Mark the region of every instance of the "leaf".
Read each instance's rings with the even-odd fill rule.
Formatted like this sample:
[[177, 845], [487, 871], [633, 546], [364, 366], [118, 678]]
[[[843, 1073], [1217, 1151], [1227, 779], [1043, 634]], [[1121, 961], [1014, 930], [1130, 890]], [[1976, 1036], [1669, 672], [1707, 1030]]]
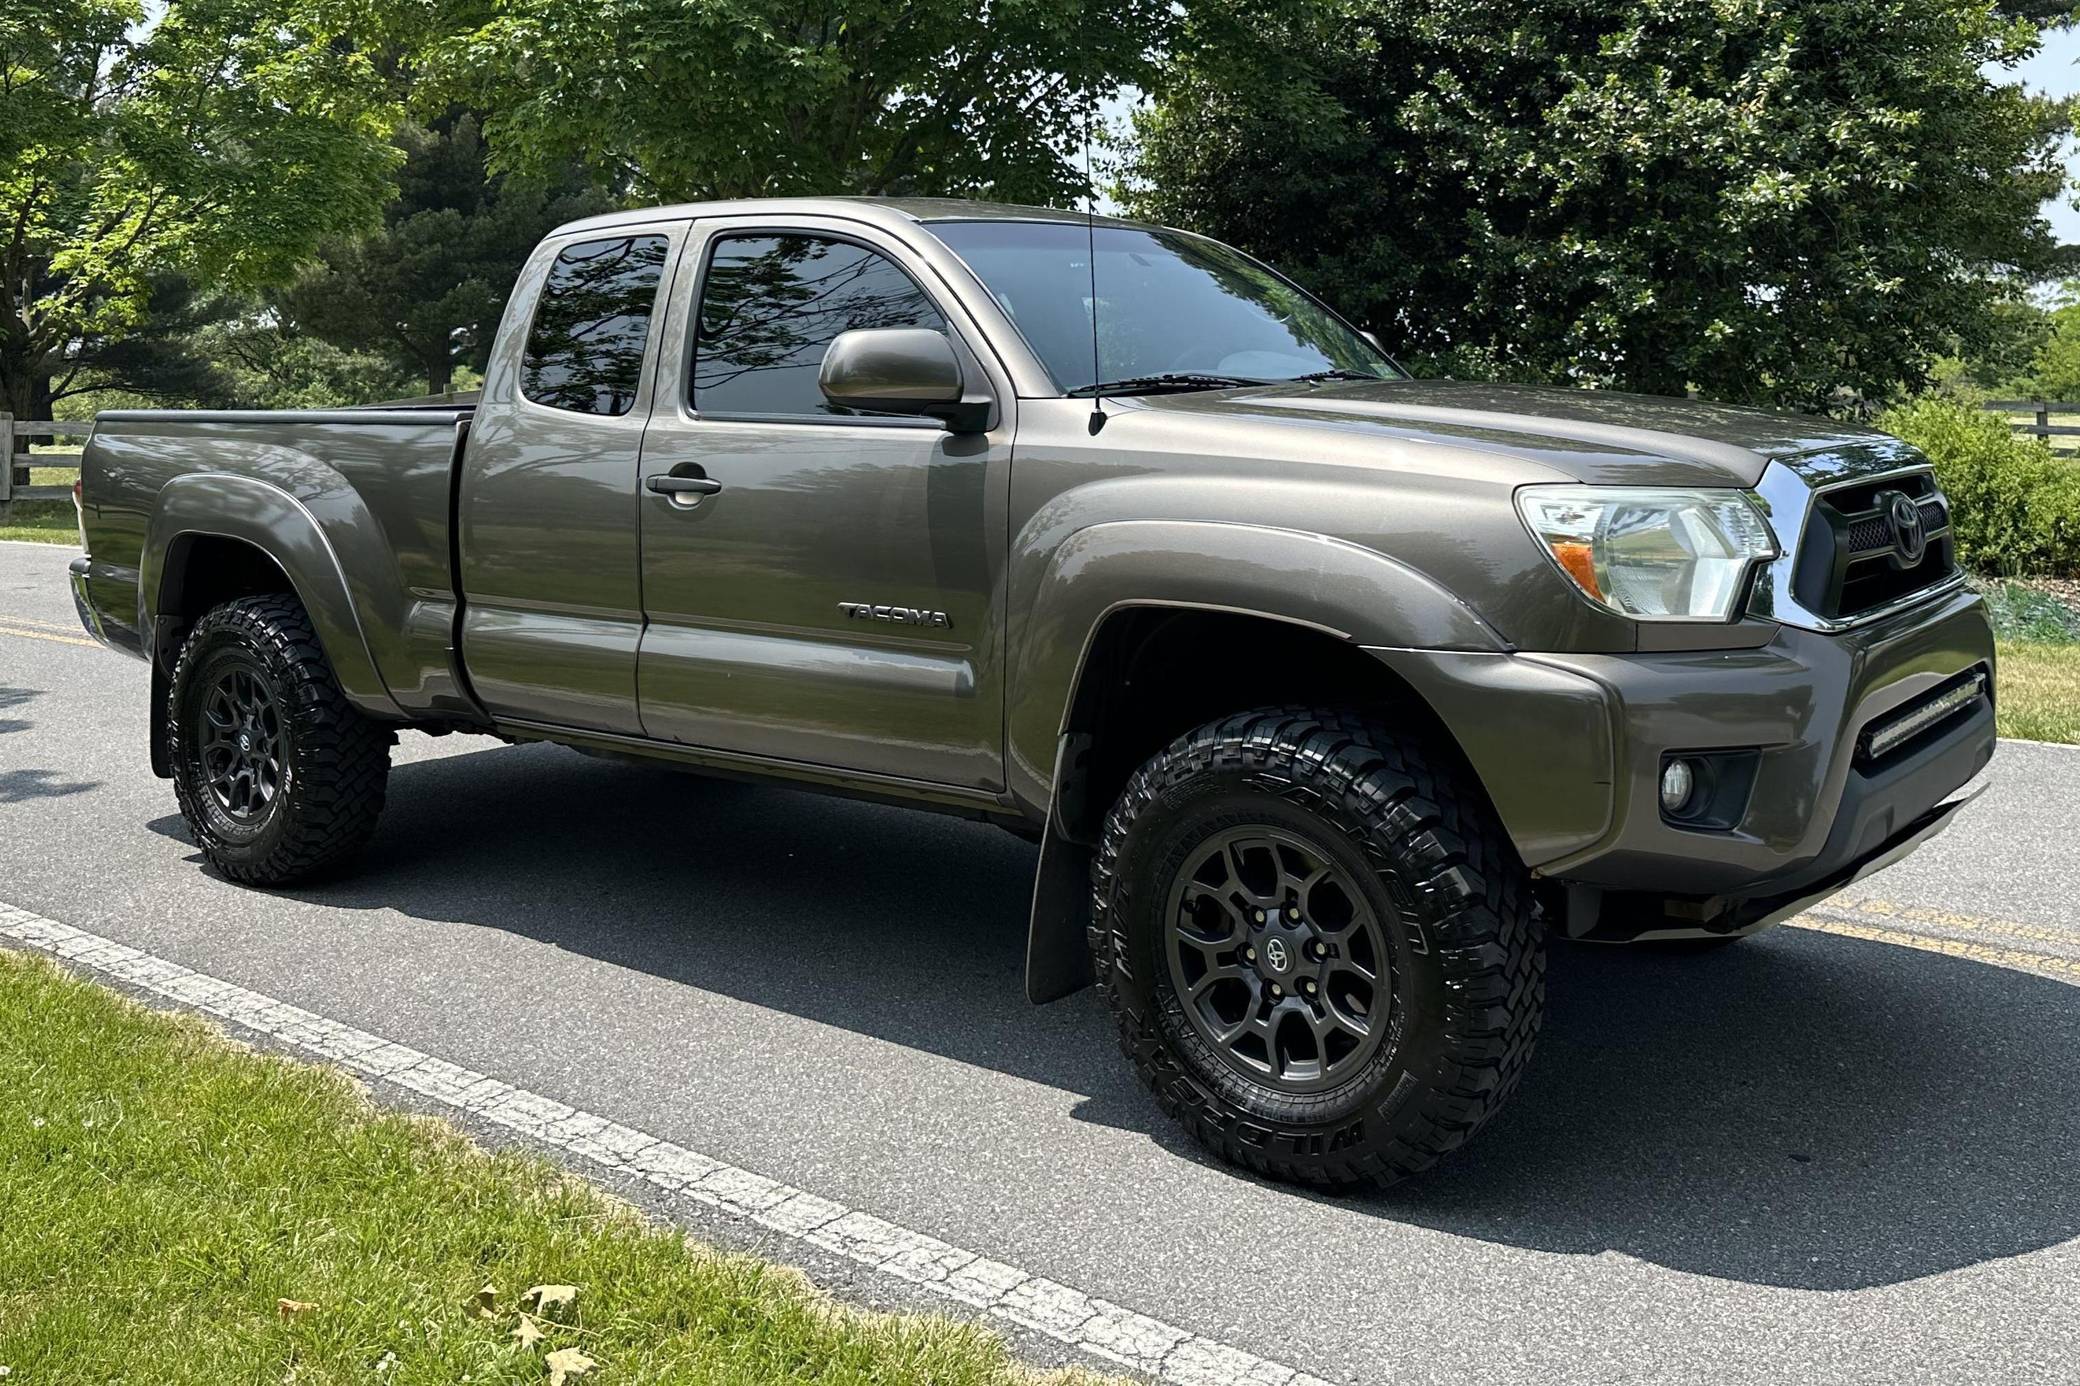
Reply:
[[525, 1313], [520, 1313], [517, 1324], [510, 1334], [522, 1349], [531, 1349], [546, 1336], [532, 1317]]
[[496, 1317], [494, 1308], [498, 1295], [496, 1286], [487, 1282], [472, 1296], [473, 1312], [481, 1319], [490, 1320]]
[[588, 1373], [597, 1364], [576, 1347], [560, 1349], [547, 1354], [543, 1360], [549, 1371], [548, 1386], [563, 1386], [567, 1379]]
[[296, 1320], [302, 1318], [315, 1311], [320, 1307], [317, 1303], [288, 1298], [279, 1298], [277, 1303], [278, 1313], [284, 1320]]
[[537, 1313], [544, 1313], [551, 1309], [573, 1304], [578, 1293], [577, 1286], [546, 1284], [533, 1286], [523, 1294], [522, 1301], [532, 1303]]

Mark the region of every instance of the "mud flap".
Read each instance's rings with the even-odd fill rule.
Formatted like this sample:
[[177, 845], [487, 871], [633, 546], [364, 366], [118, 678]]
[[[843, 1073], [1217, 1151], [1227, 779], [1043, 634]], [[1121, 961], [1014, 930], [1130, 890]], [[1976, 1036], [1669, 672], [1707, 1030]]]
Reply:
[[1090, 985], [1093, 981], [1086, 936], [1091, 907], [1092, 849], [1064, 840], [1051, 816], [1043, 834], [1030, 919], [1026, 968], [1026, 989], [1030, 1002], [1040, 1005], [1066, 997]]
[[173, 773], [169, 750], [170, 676], [159, 658], [151, 661], [150, 704], [148, 719], [148, 737], [150, 766], [154, 775], [163, 779], [172, 779]]

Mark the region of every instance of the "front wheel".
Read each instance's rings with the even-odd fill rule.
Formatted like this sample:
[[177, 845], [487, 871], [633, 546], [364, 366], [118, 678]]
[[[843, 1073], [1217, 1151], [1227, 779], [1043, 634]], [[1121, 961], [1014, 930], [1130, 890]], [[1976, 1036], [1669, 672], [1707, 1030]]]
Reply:
[[371, 836], [385, 799], [391, 733], [357, 711], [341, 691], [305, 611], [293, 596], [261, 596], [230, 601], [203, 614], [186, 638], [172, 677], [167, 739], [177, 799], [197, 843], [211, 863], [227, 877], [250, 884], [279, 885], [307, 879], [336, 867], [357, 853]]
[[1132, 777], [1108, 818], [1094, 874], [1093, 963], [1129, 1056], [1165, 1111], [1218, 1156], [1272, 1176], [1323, 1185], [1387, 1184], [1422, 1170], [1469, 1138], [1513, 1091], [1533, 1049], [1544, 1011], [1544, 934], [1523, 867], [1479, 791], [1429, 759], [1418, 742], [1366, 717], [1317, 710], [1279, 709], [1246, 713], [1200, 727], [1163, 750]]

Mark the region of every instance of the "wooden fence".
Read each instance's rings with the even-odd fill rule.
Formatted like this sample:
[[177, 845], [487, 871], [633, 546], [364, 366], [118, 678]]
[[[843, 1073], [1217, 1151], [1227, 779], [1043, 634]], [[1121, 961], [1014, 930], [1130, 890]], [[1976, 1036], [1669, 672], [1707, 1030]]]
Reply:
[[82, 455], [79, 450], [32, 453], [16, 453], [17, 439], [26, 439], [86, 437], [93, 426], [88, 422], [72, 422], [17, 420], [8, 414], [0, 413], [0, 524], [10, 519], [13, 501], [70, 500], [71, 485], [35, 486], [29, 485], [29, 467], [77, 470]]
[[2010, 419], [2010, 426], [2017, 433], [2044, 438], [2052, 450], [2060, 452], [2080, 452], [2080, 424], [2051, 422], [2053, 416], [2080, 416], [2080, 403], [2043, 401], [1996, 401], [1988, 401], [1985, 406], [1988, 411], [2017, 416], [2033, 416], [2033, 421], [2025, 422], [2019, 417]]

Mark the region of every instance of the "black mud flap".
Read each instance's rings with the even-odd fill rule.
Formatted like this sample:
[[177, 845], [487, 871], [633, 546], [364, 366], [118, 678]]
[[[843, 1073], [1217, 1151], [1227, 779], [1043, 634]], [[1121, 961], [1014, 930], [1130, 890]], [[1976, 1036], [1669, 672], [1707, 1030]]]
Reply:
[[1066, 997], [1090, 985], [1093, 981], [1086, 936], [1091, 904], [1092, 849], [1065, 840], [1050, 817], [1043, 835], [1030, 919], [1026, 969], [1026, 989], [1030, 1002], [1040, 1005]]
[[161, 662], [155, 658], [151, 661], [150, 704], [148, 719], [148, 736], [150, 764], [153, 774], [162, 779], [170, 779], [173, 775], [169, 748], [170, 676]]

